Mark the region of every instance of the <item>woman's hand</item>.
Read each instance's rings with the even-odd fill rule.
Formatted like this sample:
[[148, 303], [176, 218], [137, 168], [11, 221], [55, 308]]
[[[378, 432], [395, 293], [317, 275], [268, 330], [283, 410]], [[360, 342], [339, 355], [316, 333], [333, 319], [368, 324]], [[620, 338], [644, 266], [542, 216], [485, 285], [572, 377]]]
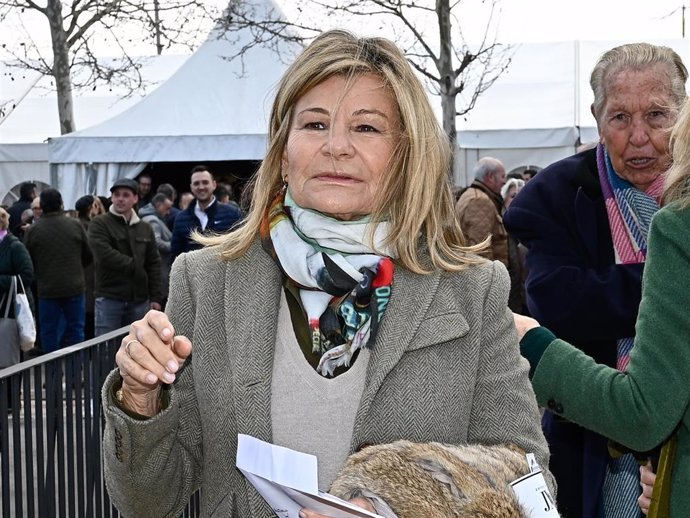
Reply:
[[518, 333], [518, 339], [521, 340], [528, 331], [532, 329], [540, 326], [539, 322], [532, 318], [525, 316], [519, 314], [513, 313], [514, 322]]
[[649, 462], [644, 466], [640, 466], [640, 473], [642, 493], [638, 499], [638, 503], [644, 515], [647, 515], [650, 507], [654, 483], [655, 483], [656, 475], [652, 469], [651, 463]]
[[[367, 511], [372, 513], [376, 513], [375, 509], [371, 503], [367, 499], [361, 498], [355, 498], [349, 501], [351, 503], [362, 508]], [[322, 515], [306, 509], [302, 509], [299, 514], [301, 518], [328, 518], [324, 515]]]
[[131, 325], [129, 334], [123, 338], [115, 359], [122, 378], [122, 404], [131, 411], [147, 416], [153, 416], [159, 411], [158, 402], [161, 383], [169, 384], [175, 382], [175, 374], [183, 364], [192, 351], [191, 342], [184, 336], [175, 336], [173, 327], [165, 314], [151, 309], [141, 320], [136, 321]]

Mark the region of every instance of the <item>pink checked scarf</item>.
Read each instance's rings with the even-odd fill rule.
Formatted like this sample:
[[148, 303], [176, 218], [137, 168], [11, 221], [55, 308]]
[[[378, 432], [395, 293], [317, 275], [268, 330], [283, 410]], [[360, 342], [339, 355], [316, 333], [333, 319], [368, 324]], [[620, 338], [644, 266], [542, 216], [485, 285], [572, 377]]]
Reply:
[[[614, 171], [609, 157], [605, 150], [603, 145], [599, 144], [597, 150], [597, 161], [600, 181], [607, 211], [613, 242], [616, 264], [632, 264], [645, 262], [647, 250], [647, 238], [652, 217], [660, 209], [660, 199], [663, 189], [665, 175], [660, 175], [645, 192], [636, 188], [629, 182], [619, 177]], [[618, 340], [617, 368], [622, 371], [626, 371], [629, 361], [629, 355], [635, 340], [631, 337]]]

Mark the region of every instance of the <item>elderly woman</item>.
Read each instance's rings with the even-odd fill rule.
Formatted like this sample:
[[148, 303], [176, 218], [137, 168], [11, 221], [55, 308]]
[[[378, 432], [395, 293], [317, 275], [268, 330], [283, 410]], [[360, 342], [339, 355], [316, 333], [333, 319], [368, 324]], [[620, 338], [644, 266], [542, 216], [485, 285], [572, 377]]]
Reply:
[[[505, 228], [528, 248], [527, 304], [531, 315], [599, 362], [625, 371], [635, 334], [635, 324], [641, 297], [641, 278], [647, 250], [647, 235], [652, 215], [658, 210], [666, 170], [670, 166], [669, 143], [670, 129], [685, 98], [686, 69], [678, 55], [669, 48], [640, 43], [612, 48], [600, 58], [591, 75], [594, 102], [592, 108], [600, 133], [600, 145], [549, 166], [526, 185], [504, 216]], [[608, 440], [548, 412], [544, 420], [545, 432], [553, 454], [551, 468], [559, 484], [559, 509], [564, 516], [582, 518], [639, 516], [636, 502], [639, 492], [637, 465], [630, 454], [613, 460], [608, 453]], [[564, 409], [558, 400], [547, 400], [548, 409], [560, 414]]]
[[255, 180], [251, 209], [243, 225], [223, 236], [201, 239], [208, 247], [179, 257], [172, 268], [168, 316], [154, 311], [132, 326], [116, 356], [117, 365], [103, 389], [107, 425], [104, 440], [105, 474], [111, 498], [124, 516], [177, 516], [196, 489], [202, 487], [202, 517], [269, 517], [272, 511], [234, 466], [239, 432], [319, 457], [319, 487], [326, 491], [349, 455], [369, 444], [381, 444], [403, 439], [420, 442], [515, 444], [547, 466], [548, 454], [524, 360], [519, 355], [514, 325], [506, 305], [509, 283], [504, 266], [468, 255], [454, 218], [448, 174], [450, 151], [422, 87], [400, 50], [384, 38], [359, 39], [341, 30], [320, 35], [289, 68], [279, 86], [270, 119], [268, 151]]
[[[562, 415], [638, 451], [650, 450], [677, 432], [677, 453], [670, 480], [670, 514], [658, 514], [672, 518], [686, 517], [690, 508], [690, 461], [687, 454], [690, 444], [690, 353], [688, 345], [690, 334], [690, 206], [690, 105], [686, 103], [672, 137], [673, 165], [668, 175], [663, 208], [653, 218], [649, 238], [649, 251], [645, 268], [642, 300], [637, 321], [635, 344], [626, 373], [598, 364], [574, 347], [560, 340], [545, 328], [538, 328], [534, 320], [516, 315], [516, 322], [521, 335], [527, 332], [520, 344], [532, 366], [533, 384], [540, 402], [557, 401]], [[647, 508], [650, 500], [641, 498], [641, 503]]]

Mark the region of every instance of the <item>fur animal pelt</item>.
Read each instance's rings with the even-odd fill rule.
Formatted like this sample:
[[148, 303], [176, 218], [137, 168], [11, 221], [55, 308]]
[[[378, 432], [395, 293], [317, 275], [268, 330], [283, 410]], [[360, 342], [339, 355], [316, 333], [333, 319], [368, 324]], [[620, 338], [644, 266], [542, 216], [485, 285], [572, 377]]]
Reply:
[[449, 445], [437, 443], [414, 443], [407, 441], [398, 441], [393, 443], [368, 447], [350, 456], [341, 472], [332, 485], [330, 491], [334, 495], [347, 500], [358, 497], [369, 498], [379, 514], [389, 518], [529, 518], [529, 514], [521, 507], [509, 483], [529, 473], [529, 467], [524, 452], [515, 446]]

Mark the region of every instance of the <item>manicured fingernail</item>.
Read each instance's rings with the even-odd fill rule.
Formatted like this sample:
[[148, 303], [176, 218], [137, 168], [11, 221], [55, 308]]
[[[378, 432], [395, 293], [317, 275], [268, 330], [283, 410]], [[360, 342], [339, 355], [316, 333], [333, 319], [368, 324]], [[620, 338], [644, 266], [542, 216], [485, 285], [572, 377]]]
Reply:
[[145, 379], [147, 383], [151, 384], [156, 383], [158, 379], [153, 373], [148, 373], [150, 374], [147, 374]]
[[177, 362], [173, 360], [170, 360], [166, 365], [167, 370], [172, 373], [176, 373], [179, 368], [179, 366]]
[[306, 514], [302, 511], [299, 511], [299, 518], [306, 518]]
[[174, 382], [175, 378], [175, 375], [171, 373], [167, 372], [166, 371], [163, 375], [163, 379], [164, 379], [166, 383], [170, 383]]
[[170, 338], [172, 335], [172, 331], [168, 328], [164, 328], [161, 333], [162, 333], [163, 338]]

